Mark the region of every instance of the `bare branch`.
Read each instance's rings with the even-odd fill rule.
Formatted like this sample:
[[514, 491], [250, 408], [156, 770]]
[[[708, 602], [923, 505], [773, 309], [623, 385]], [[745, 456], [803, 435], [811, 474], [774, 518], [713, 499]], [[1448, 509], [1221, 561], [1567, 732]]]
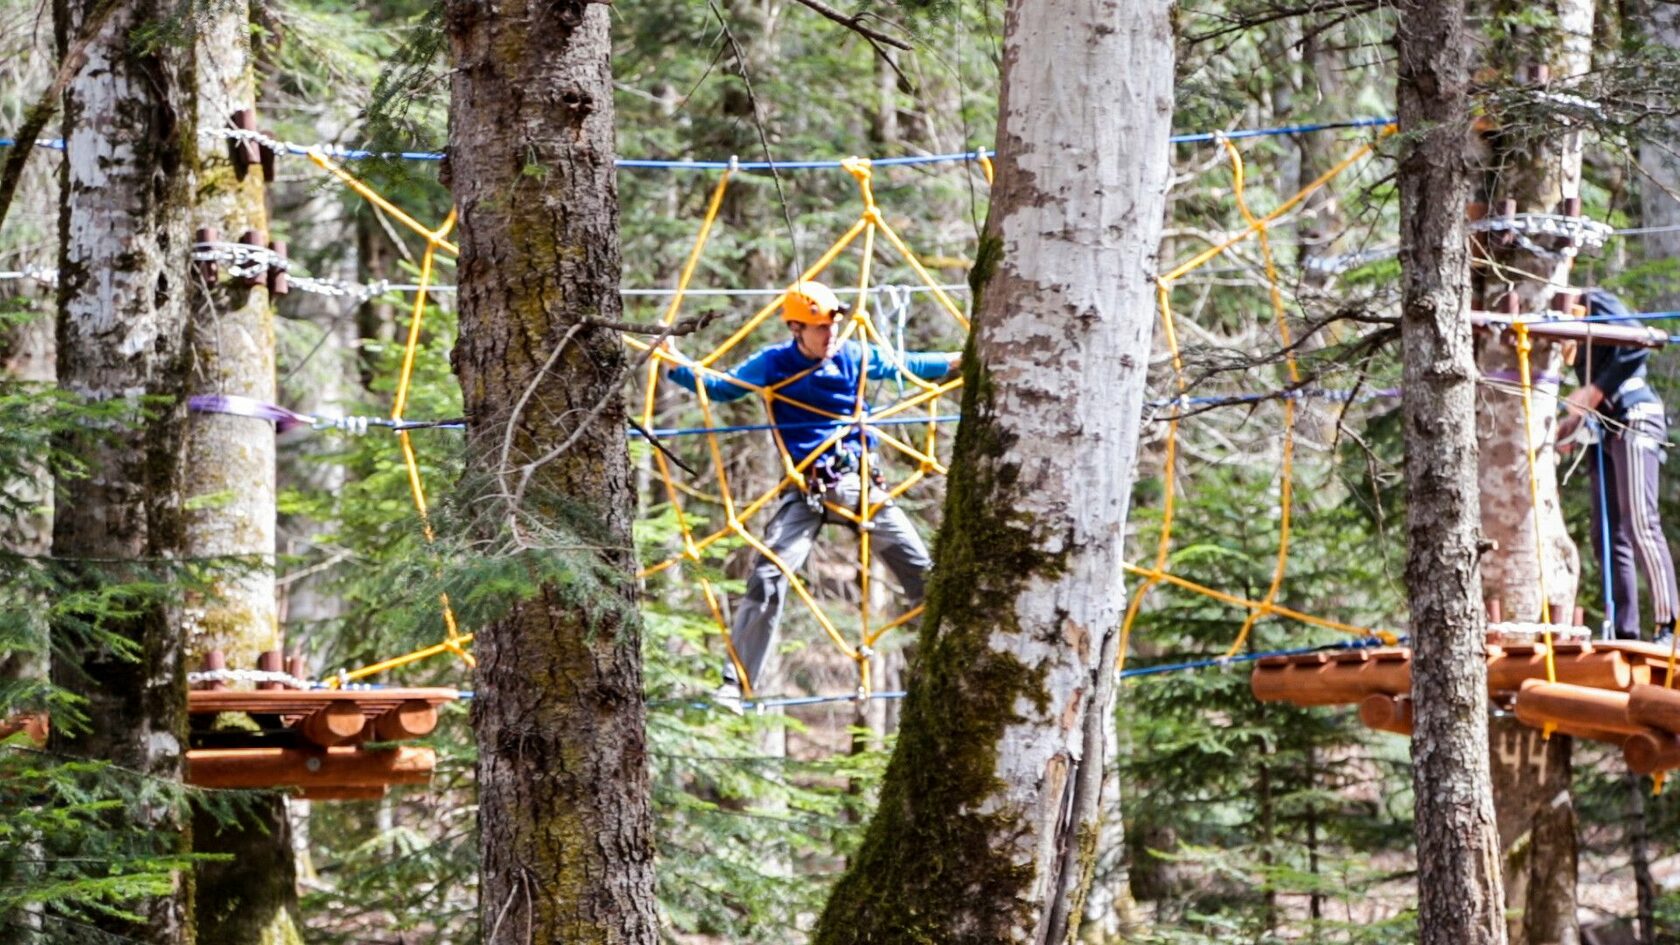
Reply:
[[885, 45], [906, 51], [914, 50], [912, 45], [863, 25], [861, 21], [863, 14], [850, 17], [818, 0], [798, 0], [801, 4], [836, 23], [846, 27], [875, 44]]
[[4, 221], [22, 177], [23, 170], [41, 132], [57, 109], [58, 104], [70, 82], [85, 63], [88, 46], [123, 5], [119, 0], [108, 0], [90, 16], [82, 35], [70, 46], [53, 80], [27, 112], [23, 123], [18, 130], [10, 151], [0, 171], [0, 225]]
[[668, 325], [626, 322], [586, 317], [579, 324], [588, 327], [655, 336], [662, 338], [686, 335], [703, 329], [726, 313], [721, 310], [712, 310], [701, 311], [697, 315], [680, 319]]

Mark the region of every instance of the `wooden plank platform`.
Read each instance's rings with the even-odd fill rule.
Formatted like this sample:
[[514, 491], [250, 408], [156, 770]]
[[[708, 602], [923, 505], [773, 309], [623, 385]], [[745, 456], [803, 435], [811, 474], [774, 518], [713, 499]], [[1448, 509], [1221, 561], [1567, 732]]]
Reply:
[[[1631, 770], [1643, 774], [1680, 769], [1680, 688], [1667, 688], [1670, 646], [1630, 641], [1557, 640], [1549, 647], [1557, 681], [1548, 680], [1546, 642], [1504, 640], [1485, 645], [1490, 697], [1511, 706], [1518, 720], [1533, 727], [1613, 744], [1621, 748]], [[1251, 677], [1251, 689], [1260, 701], [1291, 703], [1298, 706], [1357, 705], [1362, 722], [1373, 729], [1408, 735], [1412, 732], [1411, 651], [1406, 647], [1383, 647], [1360, 650], [1268, 657], [1257, 662]]]

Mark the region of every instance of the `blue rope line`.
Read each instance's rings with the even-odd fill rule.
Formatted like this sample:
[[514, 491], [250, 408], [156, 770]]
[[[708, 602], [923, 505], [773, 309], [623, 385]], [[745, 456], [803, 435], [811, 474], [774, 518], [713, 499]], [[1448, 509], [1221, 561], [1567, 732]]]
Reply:
[[[1344, 651], [1383, 646], [1382, 640], [1372, 637], [1327, 645], [1274, 650], [1242, 655], [1228, 659], [1214, 658], [1124, 670], [1120, 674], [1121, 679], [1134, 678], [1253, 662], [1270, 657], [1285, 657], [1325, 652]], [[861, 697], [854, 693], [845, 695], [776, 697], [742, 701], [742, 709], [762, 709], [858, 702]], [[719, 708], [719, 703], [689, 698], [658, 700], [649, 704], [656, 707], [681, 706], [706, 711]], [[908, 696], [905, 690], [871, 692], [861, 698], [870, 700], [899, 700]]]
[[1326, 130], [1373, 127], [1384, 127], [1398, 122], [1396, 118], [1372, 117], [1343, 121], [1305, 124], [1257, 129], [1242, 129], [1225, 132], [1209, 132], [1174, 135], [1169, 140], [1173, 143], [1198, 143], [1216, 141], [1221, 139], [1234, 140], [1262, 137], [1302, 134]]
[[[838, 160], [742, 161], [639, 159], [617, 159], [615, 166], [628, 169], [709, 170], [733, 169], [740, 171], [800, 170], [839, 169], [844, 165]], [[1396, 119], [1371, 117], [1353, 120], [1214, 132], [1205, 132], [1176, 135], [1169, 139], [1174, 143], [1194, 143], [1304, 134], [1318, 131], [1387, 126]], [[392, 152], [332, 147], [314, 148], [329, 157], [342, 160], [393, 159], [439, 163], [444, 157], [444, 152], [426, 151], [402, 151]], [[869, 159], [871, 166], [882, 167], [974, 162], [982, 156], [991, 156], [995, 153], [986, 148], [956, 153], [875, 158]], [[36, 142], [37, 146], [57, 150], [63, 150], [62, 139], [44, 139]], [[288, 143], [285, 151], [294, 155], [306, 154], [313, 149]], [[0, 138], [0, 147], [12, 147], [16, 142], [9, 138]]]
[[1599, 424], [1594, 420], [1590, 422], [1599, 429], [1599, 440], [1593, 447], [1596, 455], [1600, 542], [1599, 553], [1606, 619], [1602, 634], [1605, 639], [1613, 639], [1615, 635], [1615, 604], [1612, 587], [1613, 555], [1611, 544], [1609, 520], [1611, 511], [1608, 505], [1605, 471], [1604, 446], [1602, 439], [1604, 432]]
[[1132, 678], [1252, 662], [1271, 657], [1305, 655], [1313, 653], [1364, 649], [1383, 645], [1381, 639], [1370, 637], [1321, 646], [1294, 648], [1252, 653], [1228, 658], [1222, 657], [1122, 670], [1121, 679]]

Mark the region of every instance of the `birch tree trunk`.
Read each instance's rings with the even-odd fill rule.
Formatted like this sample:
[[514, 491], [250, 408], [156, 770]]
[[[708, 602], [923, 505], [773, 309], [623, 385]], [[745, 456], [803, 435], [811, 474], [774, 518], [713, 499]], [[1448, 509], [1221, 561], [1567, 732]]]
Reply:
[[[60, 388], [91, 401], [122, 401], [139, 408], [141, 397], [154, 397], [147, 419], [134, 416], [67, 444], [86, 464], [87, 476], [60, 482], [52, 550], [91, 587], [159, 576], [146, 563], [177, 557], [183, 545], [182, 474], [186, 327], [189, 307], [189, 180], [196, 142], [191, 90], [181, 67], [188, 57], [162, 40], [148, 45], [133, 40], [135, 33], [169, 15], [161, 4], [142, 0], [120, 6], [88, 47], [87, 60], [66, 89], [62, 110], [66, 147], [61, 169], [58, 322], [58, 375]], [[183, 648], [176, 617], [158, 600], [142, 600], [136, 613], [106, 625], [135, 645], [135, 660], [55, 628], [54, 681], [84, 697], [89, 726], [82, 734], [54, 726], [55, 750], [100, 759], [169, 783], [182, 779], [186, 713]], [[92, 914], [88, 921], [110, 932], [146, 943], [192, 942], [190, 877], [178, 875], [170, 891], [131, 905], [139, 921]], [[123, 811], [124, 824], [170, 853], [188, 849], [191, 828], [166, 792]], [[60, 55], [101, 0], [57, 0], [54, 21]]]
[[1120, 561], [1152, 325], [1156, 256], [1165, 210], [1175, 41], [1165, 0], [1117, 4], [1080, 0], [1013, 0], [1006, 15], [996, 189], [974, 271], [976, 323], [964, 357], [966, 387], [935, 571], [901, 732], [864, 845], [833, 893], [815, 935], [819, 945], [921, 941], [948, 943], [1066, 943], [1075, 934], [1094, 857], [1104, 767], [1104, 723], [1112, 709], [1115, 651], [1124, 598]]
[[[1663, 118], [1653, 136], [1639, 146], [1639, 166], [1649, 178], [1640, 181], [1640, 226], [1661, 227], [1680, 225], [1680, 201], [1673, 195], [1680, 194], [1680, 157], [1675, 154], [1674, 143], [1680, 141], [1680, 115]], [[1651, 0], [1641, 4], [1640, 22], [1627, 26], [1644, 32], [1643, 41], [1652, 47], [1672, 50], [1680, 47], [1680, 6]], [[1647, 234], [1639, 240], [1646, 260], [1680, 261], [1680, 230]], [[1652, 311], [1673, 311], [1680, 306], [1680, 271], [1669, 270], [1657, 284], [1662, 288], [1658, 294], [1645, 300]], [[1658, 359], [1654, 366], [1666, 359]]]
[[1477, 547], [1479, 512], [1473, 418], [1477, 382], [1468, 314], [1469, 265], [1464, 209], [1470, 193], [1470, 69], [1463, 0], [1404, 0], [1397, 28], [1399, 120], [1408, 135], [1400, 162], [1404, 432], [1408, 546], [1406, 572], [1414, 662], [1412, 690], [1416, 715], [1412, 742], [1416, 812], [1420, 945], [1501, 945], [1505, 942], [1498, 838], [1492, 802], [1486, 723], [1488, 705]]
[[[191, 558], [211, 563], [202, 592], [189, 601], [185, 623], [193, 666], [212, 650], [223, 651], [230, 667], [255, 669], [260, 652], [281, 648], [275, 598], [276, 456], [274, 429], [269, 422], [225, 414], [197, 413], [188, 417], [186, 545]], [[255, 801], [237, 824], [220, 824], [206, 812], [194, 818], [195, 850], [232, 856], [232, 860], [200, 863], [196, 868], [198, 930], [205, 941], [233, 945], [285, 945], [298, 940], [295, 875], [285, 798], [277, 795]], [[214, 281], [194, 273], [191, 393], [242, 396], [266, 403], [275, 401], [275, 335], [267, 285], [244, 286], [221, 266]], [[216, 130], [232, 127], [234, 112], [255, 107], [249, 2], [233, 0], [208, 6], [196, 19], [194, 54], [198, 127]], [[224, 141], [203, 141], [196, 169], [193, 229], [209, 228], [230, 243], [246, 232], [267, 233], [263, 176], [255, 165], [239, 175]]]
[[[584, 318], [618, 318], [620, 268], [608, 8], [579, 1], [510, 0], [494, 7], [466, 0], [450, 0], [444, 11], [454, 65], [449, 151], [462, 248], [458, 273], [461, 334], [454, 356], [468, 418], [467, 481], [491, 484], [502, 495], [485, 505], [483, 531], [509, 541], [507, 519], [518, 518], [513, 540], [577, 547], [577, 552], [524, 549], [523, 555], [576, 553], [578, 577], [550, 578], [502, 619], [479, 628], [474, 651], [480, 661], [472, 716], [479, 747], [481, 911], [484, 942], [652, 945], [657, 941], [650, 808], [631, 523], [634, 506], [621, 391], [626, 358], [616, 333], [582, 325]], [[533, 462], [528, 488], [516, 484]], [[571, 448], [543, 459], [575, 435]]]
[[[1578, 550], [1564, 527], [1555, 469], [1556, 386], [1541, 381], [1533, 392], [1532, 419], [1525, 424], [1520, 400], [1486, 386], [1478, 410], [1483, 533], [1499, 545], [1482, 559], [1485, 599], [1501, 601], [1505, 620], [1540, 621], [1542, 586], [1553, 623], [1571, 623], [1580, 570]], [[1570, 795], [1572, 739], [1554, 734], [1550, 739], [1510, 718], [1492, 722], [1495, 797], [1504, 862], [1506, 904], [1512, 945], [1572, 945], [1580, 941], [1576, 917], [1576, 822]], [[1561, 213], [1564, 199], [1581, 195], [1582, 131], [1559, 112], [1541, 114], [1538, 126], [1502, 126], [1491, 139], [1492, 153], [1484, 183], [1486, 203], [1514, 200], [1516, 213]], [[1491, 64], [1515, 83], [1566, 88], [1568, 80], [1590, 70], [1593, 0], [1492, 0], [1492, 14], [1511, 25], [1489, 51]], [[1546, 312], [1558, 288], [1569, 284], [1571, 259], [1531, 252], [1518, 243], [1502, 248], [1495, 241], [1483, 272], [1483, 308], [1497, 309], [1509, 294], [1523, 313]], [[1483, 338], [1477, 359], [1482, 374], [1509, 377], [1519, 368], [1515, 348], [1494, 338]], [[1537, 343], [1530, 358], [1534, 378], [1558, 377], [1566, 370], [1559, 345]], [[1537, 501], [1530, 496], [1527, 446], [1534, 444]]]

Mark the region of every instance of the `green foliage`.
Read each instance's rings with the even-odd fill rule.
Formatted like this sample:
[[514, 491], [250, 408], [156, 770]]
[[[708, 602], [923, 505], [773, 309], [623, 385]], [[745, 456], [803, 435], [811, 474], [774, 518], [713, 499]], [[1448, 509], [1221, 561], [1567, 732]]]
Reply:
[[[139, 823], [165, 809], [184, 814], [195, 803], [220, 820], [238, 818], [246, 808], [239, 798], [194, 791], [104, 762], [62, 756], [39, 748], [22, 732], [0, 738], [0, 939], [38, 928], [69, 942], [90, 934], [86, 923], [100, 916], [130, 918], [142, 900], [171, 891], [178, 873], [198, 860], [175, 849], [176, 835], [143, 829]], [[203, 587], [187, 567], [168, 562], [80, 561], [0, 550], [0, 721], [49, 712], [54, 729], [73, 733], [86, 727], [78, 699], [49, 680], [45, 669], [55, 652], [64, 674], [72, 671], [71, 654], [94, 649], [122, 661], [141, 657], [132, 639], [116, 631], [120, 625], [163, 604], [178, 604], [185, 592]], [[12, 486], [0, 490], [0, 530], [7, 534], [40, 515], [44, 492], [32, 486], [49, 474], [61, 481], [90, 473], [63, 444], [145, 420], [148, 406], [114, 402], [89, 405], [59, 390], [0, 378], [0, 481]]]
[[[1377, 850], [1405, 851], [1411, 831], [1406, 744], [1393, 736], [1369, 734], [1348, 710], [1295, 708], [1253, 700], [1247, 664], [1230, 669], [1145, 676], [1123, 685], [1117, 708], [1124, 737], [1120, 774], [1129, 787], [1126, 810], [1133, 890], [1159, 903], [1158, 942], [1273, 941], [1307, 929], [1332, 941], [1377, 942], [1381, 933], [1332, 919], [1392, 878], [1369, 859]], [[1385, 568], [1381, 541], [1337, 481], [1298, 482], [1291, 556], [1282, 604], [1307, 613], [1374, 621], [1398, 610], [1398, 588]], [[1171, 573], [1259, 600], [1269, 581], [1277, 545], [1276, 522], [1250, 514], [1276, 491], [1275, 481], [1263, 471], [1226, 468], [1201, 472], [1178, 506], [1175, 533], [1186, 537], [1168, 561]], [[1220, 657], [1234, 641], [1245, 614], [1218, 603], [1168, 587], [1154, 590], [1133, 631], [1140, 653], [1128, 667]], [[1258, 623], [1245, 648], [1249, 653], [1340, 642], [1341, 635], [1277, 620]], [[1317, 905], [1325, 920], [1285, 919], [1286, 911], [1298, 913], [1303, 900]]]

